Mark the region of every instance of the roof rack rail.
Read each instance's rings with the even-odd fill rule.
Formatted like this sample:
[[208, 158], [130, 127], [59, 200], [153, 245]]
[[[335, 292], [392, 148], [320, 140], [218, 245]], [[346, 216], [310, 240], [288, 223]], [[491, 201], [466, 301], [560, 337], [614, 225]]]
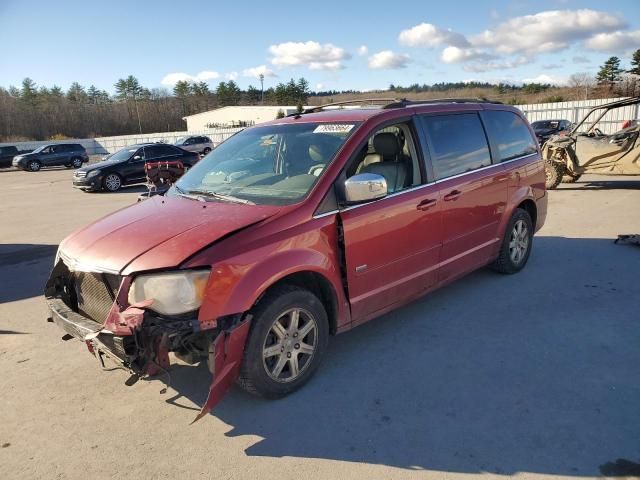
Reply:
[[379, 104], [383, 104], [384, 107], [391, 102], [399, 102], [403, 100], [395, 98], [366, 98], [364, 99], [356, 99], [330, 103], [320, 105], [305, 109], [300, 113], [294, 113], [287, 116], [294, 116], [298, 115], [318, 112], [328, 107], [337, 107], [346, 105], [357, 104], [374, 105]]
[[385, 105], [382, 109], [405, 108], [403, 107], [443, 103], [479, 103], [498, 104], [502, 104], [502, 102], [489, 100], [483, 97], [479, 97], [477, 98], [443, 98], [411, 101], [406, 99], [402, 99], [396, 102]]

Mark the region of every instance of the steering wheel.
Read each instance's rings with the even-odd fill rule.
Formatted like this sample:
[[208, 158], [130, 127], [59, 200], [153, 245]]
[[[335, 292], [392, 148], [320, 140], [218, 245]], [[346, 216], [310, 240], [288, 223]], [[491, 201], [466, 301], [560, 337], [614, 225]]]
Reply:
[[605, 135], [599, 128], [595, 127], [593, 128], [592, 128], [588, 135], [588, 136], [593, 137], [605, 136]]

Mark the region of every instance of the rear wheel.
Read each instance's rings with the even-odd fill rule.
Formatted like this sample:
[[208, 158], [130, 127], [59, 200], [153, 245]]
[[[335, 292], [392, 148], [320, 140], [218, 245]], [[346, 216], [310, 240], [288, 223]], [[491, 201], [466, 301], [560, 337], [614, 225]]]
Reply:
[[295, 391], [308, 381], [318, 367], [327, 347], [329, 332], [327, 315], [323, 305], [318, 298], [309, 291], [291, 285], [282, 285], [267, 293], [254, 309], [251, 330], [247, 343], [238, 381], [239, 385], [249, 393], [268, 398], [279, 398]]
[[203, 150], [203, 154], [206, 155], [211, 152], [211, 149], [208, 147], [207, 147]]
[[533, 230], [534, 229], [531, 217], [526, 210], [518, 208], [511, 217], [505, 233], [498, 257], [492, 265], [493, 269], [501, 273], [510, 274], [518, 272], [526, 265], [532, 248]]
[[566, 170], [566, 166], [562, 163], [554, 162], [549, 160], [545, 160], [545, 185], [548, 190], [555, 189], [561, 182], [564, 174]]
[[103, 187], [108, 191], [113, 192], [117, 191], [121, 188], [122, 184], [122, 180], [119, 175], [115, 173], [111, 173], [106, 176], [103, 181]]
[[28, 170], [33, 171], [31, 172], [36, 172], [40, 170], [42, 166], [40, 161], [36, 160], [31, 160], [27, 165]]

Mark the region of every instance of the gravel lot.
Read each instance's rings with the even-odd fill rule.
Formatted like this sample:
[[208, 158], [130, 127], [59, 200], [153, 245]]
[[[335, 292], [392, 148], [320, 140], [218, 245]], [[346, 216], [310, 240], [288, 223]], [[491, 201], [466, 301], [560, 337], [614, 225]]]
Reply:
[[518, 474], [520, 478], [640, 475], [640, 445], [640, 247], [612, 244], [618, 233], [640, 233], [640, 177], [583, 177], [580, 183], [551, 192], [547, 224], [537, 237], [528, 267], [518, 275], [507, 277], [483, 270], [402, 309], [333, 339], [326, 362], [305, 389], [281, 401], [261, 401], [234, 389], [208, 418], [188, 426], [206, 395], [209, 377], [206, 367], [172, 366], [172, 387], [162, 396], [159, 381], [142, 381], [129, 388], [122, 383], [129, 375], [120, 369], [104, 373], [80, 341], [61, 342], [61, 331], [45, 321], [45, 307], [41, 293], [59, 241], [73, 230], [109, 212], [133, 203], [141, 189], [129, 189], [117, 194], [86, 194], [71, 188], [71, 172], [65, 169], [38, 172], [0, 171], [0, 472], [2, 479], [168, 478], [258, 479], [319, 478], [467, 478], [470, 473], [484, 478]]

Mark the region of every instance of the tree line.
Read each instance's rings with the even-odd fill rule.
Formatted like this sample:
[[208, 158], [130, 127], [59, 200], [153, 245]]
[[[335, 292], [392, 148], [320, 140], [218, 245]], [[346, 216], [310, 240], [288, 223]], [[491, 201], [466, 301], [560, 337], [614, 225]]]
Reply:
[[86, 138], [104, 136], [184, 130], [185, 124], [182, 117], [220, 107], [232, 105], [306, 105], [310, 93], [308, 80], [302, 78], [278, 84], [263, 91], [251, 85], [244, 91], [232, 80], [220, 83], [212, 90], [206, 82], [177, 82], [172, 91], [162, 88], [149, 88], [142, 86], [136, 77], [130, 75], [114, 83], [114, 92], [110, 93], [92, 85], [87, 88], [74, 81], [67, 91], [55, 85], [51, 87], [39, 86], [30, 78], [25, 78], [20, 87], [0, 88], [0, 142], [72, 138]]
[[[39, 86], [30, 78], [25, 78], [20, 87], [0, 88], [0, 142], [90, 137], [184, 130], [185, 124], [182, 117], [220, 107], [235, 105], [278, 105], [301, 106], [308, 103], [310, 97], [325, 97], [327, 102], [337, 95], [357, 96], [363, 93], [353, 90], [341, 90], [311, 91], [306, 78], [292, 79], [263, 90], [251, 85], [243, 91], [233, 79], [211, 88], [206, 82], [178, 81], [171, 91], [164, 88], [149, 88], [142, 86], [136, 77], [131, 75], [117, 80], [112, 94], [91, 84], [88, 88], [74, 81], [67, 91], [55, 85], [51, 87]], [[595, 90], [600, 89], [600, 95], [640, 95], [640, 48], [632, 54], [629, 69], [622, 69], [620, 57], [611, 57], [605, 61], [594, 78], [586, 73], [576, 73], [569, 78], [569, 86], [576, 98], [588, 99]], [[520, 94], [537, 94], [552, 89], [552, 85], [544, 83], [528, 83], [517, 85], [504, 83], [474, 82], [439, 82], [434, 84], [389, 85], [390, 96], [396, 93], [447, 92], [468, 89], [488, 89], [496, 97], [508, 103], [524, 103]], [[562, 101], [568, 99], [555, 93], [544, 101]]]

